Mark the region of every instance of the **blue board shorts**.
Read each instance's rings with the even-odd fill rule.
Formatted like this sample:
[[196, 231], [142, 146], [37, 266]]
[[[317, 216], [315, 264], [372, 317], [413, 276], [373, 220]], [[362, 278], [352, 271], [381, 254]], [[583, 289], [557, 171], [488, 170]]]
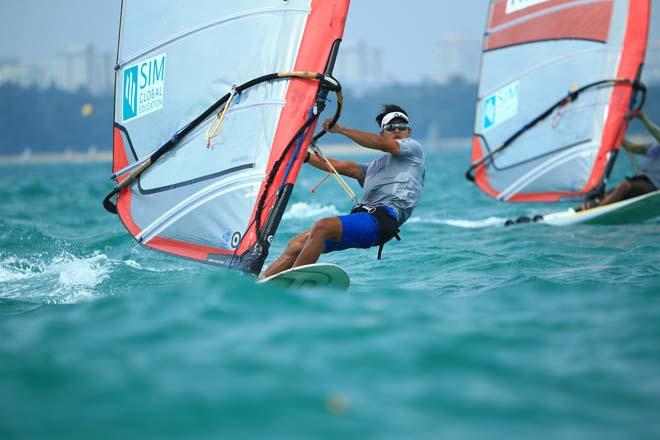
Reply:
[[[368, 248], [378, 245], [380, 234], [380, 229], [378, 221], [372, 214], [364, 212], [350, 214], [338, 216], [342, 226], [342, 236], [340, 241], [330, 240], [325, 240], [325, 249], [323, 253], [327, 253], [352, 248]], [[396, 219], [395, 211], [387, 206], [388, 213]]]

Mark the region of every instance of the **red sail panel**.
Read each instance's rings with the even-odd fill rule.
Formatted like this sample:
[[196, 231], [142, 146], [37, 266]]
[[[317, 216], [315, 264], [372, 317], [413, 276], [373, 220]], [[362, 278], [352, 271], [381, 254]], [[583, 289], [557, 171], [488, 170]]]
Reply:
[[[488, 179], [486, 164], [483, 164], [475, 168], [474, 172], [475, 180], [475, 184], [483, 191], [490, 196], [494, 198], [498, 197], [498, 192], [492, 188]], [[483, 158], [485, 149], [481, 139], [479, 136], [473, 136], [471, 159], [471, 163], [476, 163]]]
[[[647, 46], [649, 28], [650, 6], [650, 0], [631, 0], [622, 54], [616, 78], [626, 78], [632, 80], [636, 79], [643, 63]], [[614, 88], [600, 151], [597, 160], [585, 189], [585, 192], [597, 187], [601, 180], [608, 160], [609, 153], [617, 149], [622, 145], [623, 137], [628, 126], [628, 122], [625, 116], [629, 108], [632, 92], [631, 86], [619, 85]]]
[[506, 1], [502, 1], [494, 5], [488, 25], [487, 36], [485, 43], [485, 50], [493, 50], [516, 45], [548, 40], [576, 39], [606, 42], [608, 38], [613, 6], [612, 0], [586, 3], [582, 2], [557, 0], [547, 2], [510, 14], [506, 14]]
[[[307, 22], [295, 67], [295, 71], [324, 72], [334, 41], [342, 38], [350, 0], [313, 0], [310, 15]], [[289, 86], [286, 97], [286, 104], [282, 111], [274, 140], [266, 174], [269, 175], [276, 161], [281, 158], [283, 151], [295, 134], [308, 118], [319, 88], [318, 81], [294, 79]], [[283, 180], [286, 166], [281, 166], [269, 189], [265, 187], [265, 181], [260, 188], [258, 199], [262, 197], [263, 191], [268, 191], [266, 197], [267, 203], [261, 214], [260, 222], [263, 227], [273, 206], [275, 195]], [[257, 209], [256, 205], [250, 220], [251, 225], [236, 254], [241, 255], [254, 246], [257, 239], [254, 220]], [[300, 154], [289, 173], [286, 183], [296, 182], [305, 154]], [[303, 152], [309, 144], [315, 128], [312, 124], [303, 143]], [[288, 163], [295, 149], [291, 149], [282, 160], [284, 164]]]

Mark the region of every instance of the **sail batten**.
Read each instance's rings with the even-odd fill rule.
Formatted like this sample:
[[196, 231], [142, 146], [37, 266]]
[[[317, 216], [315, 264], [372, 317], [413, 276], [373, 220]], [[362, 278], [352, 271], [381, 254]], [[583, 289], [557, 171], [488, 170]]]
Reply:
[[311, 11], [307, 8], [263, 8], [261, 9], [245, 11], [228, 16], [226, 16], [200, 24], [189, 29], [182, 30], [176, 34], [168, 36], [145, 48], [122, 59], [117, 62], [117, 66], [121, 68], [130, 63], [164, 47], [185, 38], [213, 27], [229, 23], [236, 20], [262, 15], [289, 13], [307, 14]]
[[258, 173], [247, 173], [234, 178], [219, 182], [191, 196], [179, 203], [149, 225], [144, 228], [135, 238], [139, 241], [146, 243], [149, 239], [158, 234], [187, 214], [213, 199], [221, 196], [230, 192], [253, 187], [256, 182], [260, 182], [264, 174], [260, 172]]

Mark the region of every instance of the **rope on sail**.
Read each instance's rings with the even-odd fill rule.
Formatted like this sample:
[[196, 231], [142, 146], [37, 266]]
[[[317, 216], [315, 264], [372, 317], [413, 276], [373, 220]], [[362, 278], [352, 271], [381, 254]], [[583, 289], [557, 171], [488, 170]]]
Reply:
[[222, 111], [218, 112], [217, 118], [212, 120], [209, 124], [205, 133], [205, 139], [207, 142], [206, 147], [211, 149], [211, 143], [213, 138], [217, 137], [220, 133], [223, 121], [226, 113], [233, 102], [233, 100], [236, 95], [236, 87], [235, 85], [230, 89], [229, 97], [227, 101], [224, 106]]
[[353, 203], [357, 204], [357, 197], [355, 193], [341, 176], [336, 169], [323, 153], [314, 141], [310, 146], [310, 147], [318, 158], [323, 162], [327, 169], [328, 173], [317, 185], [313, 187], [311, 191], [314, 192], [332, 175]]

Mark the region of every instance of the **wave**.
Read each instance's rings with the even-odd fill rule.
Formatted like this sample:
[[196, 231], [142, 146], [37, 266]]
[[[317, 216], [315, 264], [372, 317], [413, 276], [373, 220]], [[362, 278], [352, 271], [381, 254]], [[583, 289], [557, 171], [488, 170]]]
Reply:
[[329, 205], [309, 204], [302, 202], [298, 202], [291, 205], [290, 209], [286, 211], [282, 218], [285, 220], [306, 219], [315, 218], [330, 217], [339, 215], [340, 213], [334, 205]]
[[7, 282], [25, 279], [30, 277], [32, 272], [32, 264], [24, 260], [19, 259], [15, 257], [8, 257], [0, 261], [0, 283], [5, 283]]
[[411, 217], [407, 223], [414, 224], [414, 223], [423, 224], [428, 224], [443, 225], [461, 228], [471, 229], [503, 226], [507, 219], [498, 217], [491, 217], [479, 220], [457, 219], [435, 219], [429, 218]]
[[[508, 218], [494, 217], [479, 220], [457, 219], [438, 219], [412, 216], [407, 222], [409, 224], [425, 224], [442, 225], [470, 229], [493, 227], [503, 226]], [[336, 216], [341, 214], [334, 205], [308, 204], [304, 202], [298, 202], [293, 204], [290, 208], [283, 216], [284, 220], [314, 219], [318, 218]]]
[[[183, 260], [174, 259], [168, 256], [169, 263], [166, 265], [162, 265], [159, 267], [153, 267], [140, 263], [135, 260], [131, 259], [121, 261], [121, 265], [122, 264], [132, 269], [139, 271], [151, 272], [156, 273], [168, 273], [187, 272], [191, 269], [187, 266], [179, 266], [175, 265]], [[143, 251], [137, 247], [138, 251]], [[148, 251], [149, 253], [152, 251]]]
[[97, 297], [96, 287], [109, 277], [112, 263], [104, 254], [96, 252], [90, 256], [80, 257], [65, 252], [47, 261], [40, 260], [41, 256], [37, 255], [35, 261], [11, 256], [7, 256], [0, 260], [0, 298], [50, 303], [75, 303]]

